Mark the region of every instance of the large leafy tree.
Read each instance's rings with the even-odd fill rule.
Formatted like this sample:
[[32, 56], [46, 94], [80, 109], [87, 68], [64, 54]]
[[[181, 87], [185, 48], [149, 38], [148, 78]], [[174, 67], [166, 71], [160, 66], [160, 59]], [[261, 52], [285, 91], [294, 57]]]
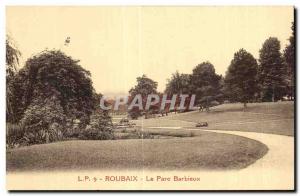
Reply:
[[262, 47], [259, 52], [259, 79], [260, 85], [262, 92], [262, 101], [275, 101], [281, 99], [285, 92], [286, 83], [285, 82], [285, 70], [282, 56], [280, 50], [280, 41], [274, 37], [270, 37], [264, 42]]
[[16, 118], [14, 113], [13, 113], [16, 102], [14, 102], [13, 97], [14, 91], [12, 83], [14, 79], [17, 69], [17, 67], [19, 63], [19, 58], [21, 54], [20, 52], [14, 45], [11, 38], [8, 35], [6, 38], [6, 110], [7, 120], [8, 122], [12, 122]]
[[286, 47], [284, 51], [284, 58], [287, 68], [287, 78], [289, 85], [289, 94], [291, 97], [292, 98], [294, 97], [295, 83], [295, 41], [294, 23], [292, 23], [292, 28], [291, 26], [292, 32], [292, 34], [289, 39], [289, 43]]
[[12, 40], [8, 35], [6, 38], [6, 75], [7, 77], [11, 77], [14, 76], [17, 69], [17, 67], [19, 63], [19, 58], [21, 54], [19, 50], [18, 50], [16, 46], [15, 47]]
[[208, 110], [211, 105], [212, 102], [221, 99], [222, 96], [221, 91], [221, 86], [220, 84], [222, 76], [217, 74], [216, 74], [214, 66], [209, 62], [203, 62], [195, 67], [191, 76], [191, 92], [196, 95], [196, 99], [198, 104], [204, 107]]
[[18, 73], [15, 78], [14, 83], [15, 94], [14, 99], [20, 104], [15, 111], [20, 120], [26, 110], [33, 102], [33, 101], [44, 100], [55, 97], [62, 108], [65, 116], [71, 121], [76, 118], [87, 119], [94, 109], [95, 107], [95, 100], [94, 91], [90, 77], [90, 73], [81, 67], [78, 60], [74, 60], [60, 51], [53, 50], [51, 51], [45, 51], [27, 60], [25, 66]]
[[258, 67], [256, 59], [248, 52], [244, 49], [240, 49], [239, 51], [235, 53], [230, 65], [227, 70], [224, 82], [225, 82], [225, 93], [231, 101], [238, 101], [244, 103], [244, 107], [246, 107], [246, 103], [253, 99], [257, 91], [257, 73]]
[[172, 95], [173, 94], [190, 94], [190, 87], [191, 89], [190, 82], [190, 75], [188, 74], [180, 74], [177, 70], [174, 74], [173, 72], [171, 79], [168, 79], [166, 87], [165, 93]]
[[[180, 74], [177, 70], [176, 72], [172, 74], [171, 78], [167, 80], [167, 82], [165, 92], [171, 99], [173, 95], [177, 95], [175, 105], [175, 111], [176, 113], [177, 109], [180, 105], [181, 100], [181, 96], [179, 96], [183, 94], [187, 95], [191, 95], [191, 75], [189, 74]], [[186, 112], [188, 109], [188, 105], [190, 100], [190, 96], [186, 98], [185, 99], [185, 103], [184, 105], [186, 109], [185, 108]], [[170, 105], [171, 104], [167, 104], [168, 108]]]
[[[129, 90], [130, 97], [129, 98], [129, 103], [131, 103], [136, 96], [137, 95], [141, 95], [143, 107], [144, 109], [147, 101], [147, 96], [150, 94], [157, 94], [157, 82], [156, 82], [149, 78], [145, 75], [142, 75], [142, 77], [137, 77], [137, 83], [134, 87]], [[144, 111], [140, 109], [137, 107], [133, 107], [130, 111], [129, 109], [129, 114], [132, 118], [136, 118], [142, 115]]]

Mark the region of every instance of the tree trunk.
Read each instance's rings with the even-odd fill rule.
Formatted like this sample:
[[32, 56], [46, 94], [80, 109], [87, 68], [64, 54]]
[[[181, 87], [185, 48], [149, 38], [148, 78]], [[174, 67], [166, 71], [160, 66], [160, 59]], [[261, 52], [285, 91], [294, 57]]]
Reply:
[[245, 109], [246, 107], [247, 109], [247, 102], [245, 102], [243, 104]]

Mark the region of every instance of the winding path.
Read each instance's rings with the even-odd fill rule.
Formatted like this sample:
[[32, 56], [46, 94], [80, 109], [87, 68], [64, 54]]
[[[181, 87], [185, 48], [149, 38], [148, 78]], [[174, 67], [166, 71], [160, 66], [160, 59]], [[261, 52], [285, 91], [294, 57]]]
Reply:
[[[216, 179], [210, 188], [215, 189], [237, 189], [244, 190], [255, 189], [260, 190], [269, 189], [273, 190], [288, 189], [294, 189], [294, 137], [280, 135], [252, 132], [232, 131], [212, 130], [208, 130], [193, 128], [171, 127], [166, 127], [169, 129], [182, 129], [195, 131], [198, 130], [210, 132], [230, 134], [249, 138], [265, 144], [269, 150], [265, 156], [246, 168], [236, 171], [223, 171], [220, 176], [220, 172], [206, 172], [200, 174], [208, 179], [212, 178]], [[153, 128], [167, 128], [165, 127], [150, 127]], [[204, 188], [209, 188], [207, 183]], [[227, 177], [226, 181], [223, 180]]]

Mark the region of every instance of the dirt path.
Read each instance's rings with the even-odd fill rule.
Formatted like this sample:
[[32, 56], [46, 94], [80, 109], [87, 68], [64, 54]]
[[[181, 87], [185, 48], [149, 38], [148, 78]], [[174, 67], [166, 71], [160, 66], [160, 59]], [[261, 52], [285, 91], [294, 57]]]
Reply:
[[[213, 185], [210, 187], [213, 189], [258, 189], [256, 190], [270, 189], [274, 190], [281, 189], [293, 189], [294, 185], [294, 137], [280, 135], [250, 132], [232, 131], [210, 130], [200, 130], [203, 131], [236, 135], [253, 139], [265, 144], [269, 149], [268, 153], [262, 158], [258, 160], [253, 164], [244, 169], [236, 171], [212, 172], [214, 171], [206, 172], [201, 172], [201, 176], [208, 179], [215, 178]], [[186, 130], [196, 131], [201, 129], [191, 128], [183, 128]], [[168, 129], [179, 129], [179, 127], [168, 127]], [[205, 187], [209, 186], [208, 183]]]

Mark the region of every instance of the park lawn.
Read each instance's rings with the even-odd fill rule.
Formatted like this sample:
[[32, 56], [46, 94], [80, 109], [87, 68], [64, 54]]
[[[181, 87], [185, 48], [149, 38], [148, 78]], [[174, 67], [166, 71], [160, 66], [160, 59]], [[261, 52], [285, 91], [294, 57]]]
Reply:
[[[80, 140], [68, 141], [24, 147], [7, 150], [7, 168], [8, 172], [19, 171], [71, 170], [137, 169], [191, 170], [200, 169], [239, 169], [244, 168], [253, 163], [267, 153], [268, 147], [257, 141], [238, 136], [227, 134], [204, 132], [200, 129], [195, 131], [186, 130], [185, 128], [195, 127], [195, 123], [206, 121], [210, 125], [202, 129], [248, 131], [278, 134], [294, 136], [294, 102], [278, 102], [276, 103], [258, 103], [248, 104], [248, 108], [244, 109], [242, 104], [225, 104], [213, 107], [209, 113], [196, 111], [177, 114], [171, 114], [165, 117], [150, 119], [144, 119], [135, 121], [140, 131], [154, 135], [153, 139], [129, 139], [98, 141], [84, 141]], [[122, 133], [122, 129], [118, 132]]]
[[[229, 130], [236, 131], [245, 131], [267, 133], [277, 134], [290, 136], [294, 136], [294, 102], [278, 102], [274, 103], [249, 103], [247, 108], [244, 109], [242, 104], [225, 104], [221, 105], [211, 108], [211, 112], [202, 112], [196, 111], [178, 114], [170, 115], [164, 119], [159, 119], [165, 127], [168, 124], [172, 126], [173, 125], [184, 127], [195, 127], [195, 123], [200, 122], [208, 122], [209, 127], [204, 127], [203, 129]], [[143, 120], [144, 127], [154, 123], [152, 122], [147, 123], [147, 120]], [[156, 123], [156, 125], [160, 123]]]
[[91, 170], [142, 169], [173, 170], [223, 169], [239, 169], [244, 168], [253, 163], [267, 153], [268, 149], [265, 145], [257, 141], [242, 137], [226, 134], [197, 131], [193, 134], [189, 134], [184, 137], [183, 130], [148, 130], [157, 134], [161, 131], [165, 134], [172, 131], [174, 137], [170, 139], [131, 139], [125, 140], [85, 141], [81, 140], [67, 141], [47, 144], [36, 145], [7, 150], [7, 172], [22, 171], [37, 171], [70, 170]]

